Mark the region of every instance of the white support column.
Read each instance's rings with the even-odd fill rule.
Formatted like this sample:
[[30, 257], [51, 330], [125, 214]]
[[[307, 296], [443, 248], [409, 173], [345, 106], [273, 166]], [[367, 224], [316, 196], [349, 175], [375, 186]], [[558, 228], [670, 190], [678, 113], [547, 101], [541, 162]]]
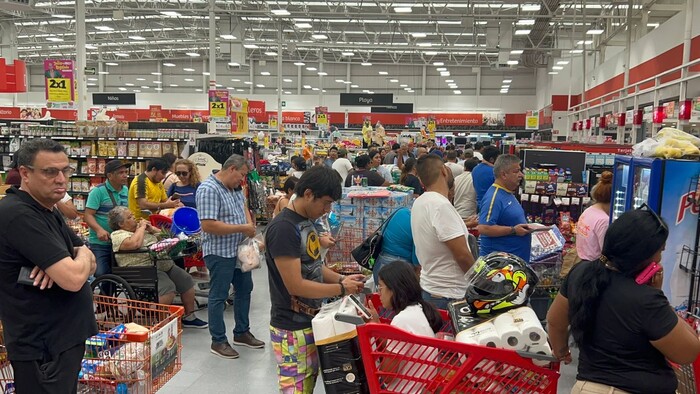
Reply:
[[17, 47], [18, 43], [17, 38], [16, 28], [12, 22], [5, 22], [0, 24], [0, 57], [4, 58], [10, 63], [13, 59], [18, 59]]
[[283, 27], [281, 21], [278, 31], [278, 40], [277, 63], [277, 127], [277, 131], [281, 131], [282, 127], [282, 118], [283, 120], [282, 111], [282, 86], [283, 82], [282, 80], [283, 66], [282, 62], [283, 52], [282, 35], [283, 37]]
[[251, 83], [249, 86], [249, 94], [254, 94], [255, 82], [255, 70], [254, 72], [255, 66], [255, 62], [254, 60], [250, 60], [249, 75], [249, 79]]
[[[346, 81], [351, 81], [351, 63], [347, 63], [346, 68]], [[351, 85], [349, 84], [345, 84], [345, 91], [346, 93], [350, 93]]]
[[302, 75], [303, 77], [302, 71], [302, 67], [304, 66], [297, 66], [297, 95], [301, 95], [302, 93]]
[[87, 119], [88, 100], [87, 91], [87, 83], [84, 70], [86, 66], [86, 32], [85, 15], [86, 13], [85, 0], [76, 0], [76, 59], [75, 80], [77, 84], [77, 95], [76, 99], [77, 115], [77, 120], [82, 121]]
[[161, 90], [157, 90], [158, 93], [162, 93], [164, 90], [163, 77], [162, 72], [163, 74], [163, 68], [162, 63], [161, 61], [157, 61], [157, 71], [158, 75], [157, 76], [157, 80], [161, 82], [158, 86]]
[[215, 0], [210, 0], [209, 3], [209, 74], [210, 72], [209, 81], [209, 85], [210, 89], [216, 89], [216, 82], [217, 78], [216, 73], [216, 29]]
[[[686, 0], [686, 12], [684, 37], [683, 56], [683, 64], [689, 63], [690, 59], [690, 55], [692, 34], [693, 22], [693, 6], [694, 0]], [[682, 82], [680, 85], [680, 90], [679, 99], [684, 101], [687, 97], [687, 86], [688, 82]], [[682, 77], [688, 76], [688, 70], [684, 69], [682, 72]]]
[[476, 95], [477, 99], [481, 96], [481, 92], [482, 74], [482, 69], [481, 67], [477, 67], [476, 86]]
[[[318, 105], [321, 106], [323, 105], [323, 76], [319, 74], [319, 98]], [[324, 68], [323, 47], [319, 47], [319, 63], [318, 72], [323, 72]]]
[[98, 91], [100, 92], [104, 92], [105, 82], [106, 76], [103, 74], [104, 70], [104, 61], [102, 57], [102, 47], [98, 47], [98, 72], [97, 76], [98, 82]]
[[202, 71], [203, 69], [202, 78], [202, 88], [204, 93], [206, 94], [208, 93], [209, 85], [209, 81], [211, 80], [211, 76], [207, 77], [207, 76], [203, 74], [208, 70], [207, 67], [207, 59], [202, 59]]
[[423, 64], [422, 68], [422, 72], [421, 85], [422, 83], [421, 90], [421, 95], [424, 96], [426, 95], [427, 83], [427, 65]]

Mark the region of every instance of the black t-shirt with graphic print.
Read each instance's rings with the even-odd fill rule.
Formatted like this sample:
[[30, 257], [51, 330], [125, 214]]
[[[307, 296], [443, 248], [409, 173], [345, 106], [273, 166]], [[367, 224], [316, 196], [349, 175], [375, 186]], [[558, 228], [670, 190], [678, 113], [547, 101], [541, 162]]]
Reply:
[[[310, 328], [312, 316], [292, 310], [292, 299], [282, 279], [274, 259], [280, 257], [292, 257], [301, 259], [301, 274], [304, 279], [323, 283], [322, 270], [322, 263], [319, 238], [312, 222], [306, 218], [289, 209], [285, 208], [268, 225], [265, 236], [266, 252], [266, 261], [268, 268], [269, 287], [271, 298], [271, 325], [275, 328], [292, 331]], [[310, 299], [298, 298], [302, 303], [313, 308], [320, 308], [322, 299]]]

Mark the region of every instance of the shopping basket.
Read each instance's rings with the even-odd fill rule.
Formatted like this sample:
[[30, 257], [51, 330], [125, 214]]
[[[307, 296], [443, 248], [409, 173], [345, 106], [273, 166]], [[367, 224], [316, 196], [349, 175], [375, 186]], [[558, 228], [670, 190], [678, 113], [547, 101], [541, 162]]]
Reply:
[[559, 363], [550, 363], [548, 368], [535, 365], [531, 359], [523, 357], [525, 353], [502, 349], [478, 346], [411, 334], [398, 328], [384, 324], [365, 324], [357, 327], [359, 343], [370, 391], [374, 393], [460, 393], [535, 394], [556, 393], [559, 374]]

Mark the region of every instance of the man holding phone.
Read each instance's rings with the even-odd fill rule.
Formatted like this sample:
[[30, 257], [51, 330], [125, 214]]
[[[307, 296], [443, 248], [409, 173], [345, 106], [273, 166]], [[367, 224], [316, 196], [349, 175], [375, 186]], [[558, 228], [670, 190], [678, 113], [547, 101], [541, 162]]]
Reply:
[[146, 171], [135, 178], [132, 182], [129, 189], [129, 194], [128, 205], [136, 220], [147, 219], [147, 215], [142, 211], [149, 211], [156, 213], [162, 209], [182, 207], [183, 205], [178, 199], [168, 198], [164, 186], [162, 182], [165, 178], [166, 174], [169, 169], [168, 163], [161, 159], [152, 159], [147, 164]]
[[521, 258], [528, 263], [530, 259], [531, 237], [533, 229], [528, 226], [524, 210], [514, 194], [523, 178], [523, 174], [520, 167], [520, 159], [514, 155], [499, 155], [493, 166], [495, 181], [492, 186], [488, 189], [481, 202], [479, 217], [479, 224], [477, 228], [480, 234], [480, 255], [485, 256], [493, 252], [508, 252]]

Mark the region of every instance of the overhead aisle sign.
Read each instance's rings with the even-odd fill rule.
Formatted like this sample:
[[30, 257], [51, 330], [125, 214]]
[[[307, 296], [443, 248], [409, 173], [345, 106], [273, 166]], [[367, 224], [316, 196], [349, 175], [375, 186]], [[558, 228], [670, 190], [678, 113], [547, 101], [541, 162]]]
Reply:
[[73, 108], [75, 99], [74, 61], [69, 59], [59, 60], [48, 59], [44, 61], [45, 89], [45, 95], [48, 103], [47, 108]]

